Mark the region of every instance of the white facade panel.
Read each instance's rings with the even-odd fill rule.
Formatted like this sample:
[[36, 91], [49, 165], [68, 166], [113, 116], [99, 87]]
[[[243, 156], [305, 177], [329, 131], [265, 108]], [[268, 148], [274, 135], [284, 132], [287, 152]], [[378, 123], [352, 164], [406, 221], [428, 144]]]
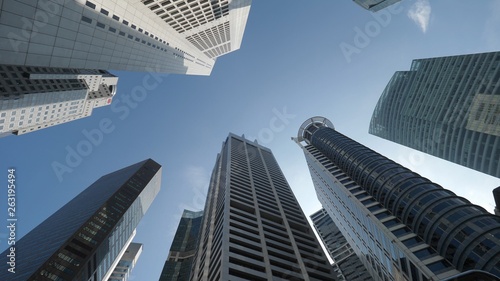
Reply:
[[[11, 0], [6, 0], [0, 11], [0, 38], [2, 43], [0, 49], [6, 51], [9, 55], [0, 57], [0, 64], [6, 64], [98, 69], [106, 68], [118, 70], [147, 71], [148, 67], [154, 66], [160, 72], [183, 74], [209, 75], [215, 62], [212, 55], [205, 54], [186, 39], [186, 35], [173, 28], [161, 17], [151, 9], [150, 1], [126, 0], [99, 0], [85, 1], [57, 0], [53, 2], [40, 1], [27, 3]], [[237, 1], [224, 0], [220, 3], [229, 7], [229, 15], [207, 22], [196, 29], [203, 30], [226, 21], [230, 22], [231, 36], [235, 41], [227, 45], [232, 46], [229, 51], [239, 48], [247, 18], [251, 1], [247, 0]], [[194, 4], [181, 1], [174, 5], [194, 6]], [[214, 7], [208, 6], [207, 11], [218, 9], [214, 3]], [[216, 56], [229, 52], [220, 49]], [[81, 52], [87, 52], [86, 59]], [[73, 56], [73, 50], [79, 51]], [[69, 61], [60, 58], [71, 58]]]

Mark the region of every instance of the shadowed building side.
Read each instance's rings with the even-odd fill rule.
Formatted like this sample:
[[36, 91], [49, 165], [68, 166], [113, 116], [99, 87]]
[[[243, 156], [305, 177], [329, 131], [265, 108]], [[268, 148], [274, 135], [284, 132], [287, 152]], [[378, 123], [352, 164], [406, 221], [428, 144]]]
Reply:
[[188, 210], [184, 210], [172, 243], [169, 253], [161, 274], [159, 281], [188, 281], [190, 277], [191, 269], [200, 231], [201, 224], [203, 216], [203, 211], [196, 212]]
[[314, 226], [330, 256], [333, 261], [333, 265], [338, 273], [337, 275], [341, 280], [350, 281], [369, 281], [373, 279], [365, 267], [343, 235], [342, 233], [330, 217], [324, 208], [323, 208], [310, 216]]
[[9, 266], [5, 261], [11, 250], [10, 248], [1, 254], [0, 271], [0, 280], [22, 281], [47, 280], [86, 280], [91, 281], [106, 280], [132, 240], [137, 226], [159, 191], [161, 180], [161, 166], [153, 160], [149, 159], [103, 176], [69, 202], [15, 243], [16, 269], [16, 274], [7, 271]]

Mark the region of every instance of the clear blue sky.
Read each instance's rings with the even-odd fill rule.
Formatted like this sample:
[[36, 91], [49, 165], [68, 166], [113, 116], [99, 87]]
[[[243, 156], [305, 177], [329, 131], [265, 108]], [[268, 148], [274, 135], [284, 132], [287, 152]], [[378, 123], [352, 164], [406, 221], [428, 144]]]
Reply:
[[[134, 87], [140, 86], [147, 73], [115, 72], [120, 78], [114, 105], [97, 109], [91, 117], [21, 136], [0, 139], [0, 168], [6, 188], [8, 167], [16, 167], [18, 224], [17, 237], [21, 237], [101, 176], [147, 158], [152, 158], [163, 165], [162, 189], [138, 227], [135, 241], [144, 243], [144, 250], [130, 280], [158, 280], [183, 209], [203, 210], [209, 176], [222, 143], [230, 132], [251, 138], [272, 149], [307, 217], [321, 207], [316, 198], [302, 151], [289, 137], [295, 136], [300, 125], [307, 118], [318, 115], [328, 117], [339, 131], [421, 174], [490, 211], [495, 207], [491, 190], [500, 185], [500, 180], [412, 150], [368, 134], [368, 127], [373, 109], [386, 84], [396, 70], [409, 70], [412, 59], [493, 51], [500, 51], [500, 2], [492, 0], [473, 1], [465, 0], [419, 1], [403, 0], [397, 8], [380, 13], [378, 19], [349, 0], [303, 2], [302, 1], [253, 1], [241, 49], [219, 58], [210, 77], [171, 75], [162, 75], [159, 84], [149, 91], [142, 101], [129, 105], [124, 102]], [[68, 150], [75, 149], [86, 138], [82, 131], [98, 129], [100, 122], [110, 122], [112, 131], [104, 134], [101, 141], [92, 146], [91, 152], [59, 179], [52, 166], [56, 162], [66, 165]], [[0, 217], [7, 217], [7, 192], [5, 187], [0, 194]], [[0, 227], [0, 250], [7, 248], [5, 227]]]

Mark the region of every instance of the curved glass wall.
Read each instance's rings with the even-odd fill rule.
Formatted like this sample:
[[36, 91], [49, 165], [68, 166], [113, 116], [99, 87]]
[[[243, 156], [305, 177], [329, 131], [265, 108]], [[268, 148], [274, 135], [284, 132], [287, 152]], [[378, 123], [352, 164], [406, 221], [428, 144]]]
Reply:
[[384, 90], [374, 110], [370, 124], [369, 133], [493, 176], [500, 177], [500, 52], [486, 53], [414, 60], [410, 71], [403, 71], [395, 73]]
[[[418, 258], [424, 258], [431, 262], [424, 262], [427, 268], [436, 276], [443, 272], [454, 268], [459, 271], [474, 269], [484, 270], [500, 276], [500, 262], [491, 262], [500, 256], [500, 217], [493, 216], [480, 207], [473, 205], [467, 200], [457, 196], [453, 193], [335, 131], [331, 128], [323, 127], [315, 130], [311, 135], [306, 135], [304, 139], [309, 145], [304, 150], [309, 152], [311, 157], [317, 160], [323, 157], [329, 161], [319, 161], [323, 167], [314, 167], [315, 173], [313, 180], [317, 186], [318, 196], [322, 202], [333, 201], [332, 196], [342, 197], [337, 192], [332, 193], [339, 185], [353, 192], [335, 202], [354, 204], [349, 210], [341, 210], [337, 207], [328, 210], [330, 214], [341, 211], [345, 214], [359, 207], [359, 202], [372, 212], [387, 229], [380, 231], [380, 224], [365, 221], [359, 226], [347, 226], [353, 229], [366, 226], [371, 229], [367, 232], [383, 236], [390, 232], [400, 239], [407, 248], [390, 250], [397, 258], [415, 260], [414, 256], [407, 254], [408, 249]], [[319, 182], [333, 175], [340, 183], [334, 181], [336, 186], [330, 186], [331, 183]], [[329, 170], [325, 173], [328, 163], [332, 163], [340, 171], [336, 174]], [[306, 153], [311, 172], [313, 174], [312, 166], [319, 164], [313, 163]], [[424, 280], [432, 274], [424, 276], [417, 277], [411, 280]], [[400, 261], [403, 273], [405, 265]], [[392, 245], [384, 248], [393, 249]], [[360, 217], [359, 213], [352, 217]], [[408, 271], [412, 276], [411, 267]], [[345, 175], [346, 181], [341, 176]]]

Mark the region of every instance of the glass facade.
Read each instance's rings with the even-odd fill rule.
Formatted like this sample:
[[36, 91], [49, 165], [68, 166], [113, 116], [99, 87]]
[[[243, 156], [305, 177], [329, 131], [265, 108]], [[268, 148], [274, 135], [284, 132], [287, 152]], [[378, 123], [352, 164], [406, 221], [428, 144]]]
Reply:
[[[19, 240], [16, 244], [16, 266], [17, 271], [15, 275], [7, 271], [7, 264], [0, 264], [0, 280], [10, 280], [14, 281], [29, 280], [78, 280], [93, 281], [102, 280], [111, 268], [123, 247], [127, 247], [134, 230], [159, 190], [161, 177], [161, 166], [150, 159], [112, 173], [102, 177], [47, 219]], [[7, 255], [7, 249], [2, 255]]]
[[334, 263], [333, 265], [338, 273], [337, 275], [341, 280], [348, 281], [369, 281], [373, 279], [342, 233], [328, 214], [326, 210], [323, 208], [310, 216], [316, 230]]
[[121, 257], [110, 276], [107, 280], [110, 281], [127, 281], [130, 275], [130, 273], [134, 267], [137, 260], [142, 252], [142, 244], [138, 243], [130, 243]]
[[172, 243], [169, 254], [168, 259], [165, 263], [163, 270], [160, 276], [160, 281], [185, 281], [189, 280], [193, 258], [195, 253], [197, 243], [204, 211], [197, 212], [186, 210], [184, 210]]
[[369, 133], [455, 163], [500, 178], [500, 52], [475, 54], [414, 60], [410, 71], [401, 71], [394, 74], [381, 96], [374, 111], [370, 125]]
[[500, 276], [500, 218], [491, 214], [477, 206], [377, 153], [337, 132], [320, 117], [316, 117], [304, 122], [296, 140], [304, 151], [319, 200], [370, 272], [375, 280], [397, 280], [401, 277], [410, 280], [439, 280], [470, 269], [484, 270]]

